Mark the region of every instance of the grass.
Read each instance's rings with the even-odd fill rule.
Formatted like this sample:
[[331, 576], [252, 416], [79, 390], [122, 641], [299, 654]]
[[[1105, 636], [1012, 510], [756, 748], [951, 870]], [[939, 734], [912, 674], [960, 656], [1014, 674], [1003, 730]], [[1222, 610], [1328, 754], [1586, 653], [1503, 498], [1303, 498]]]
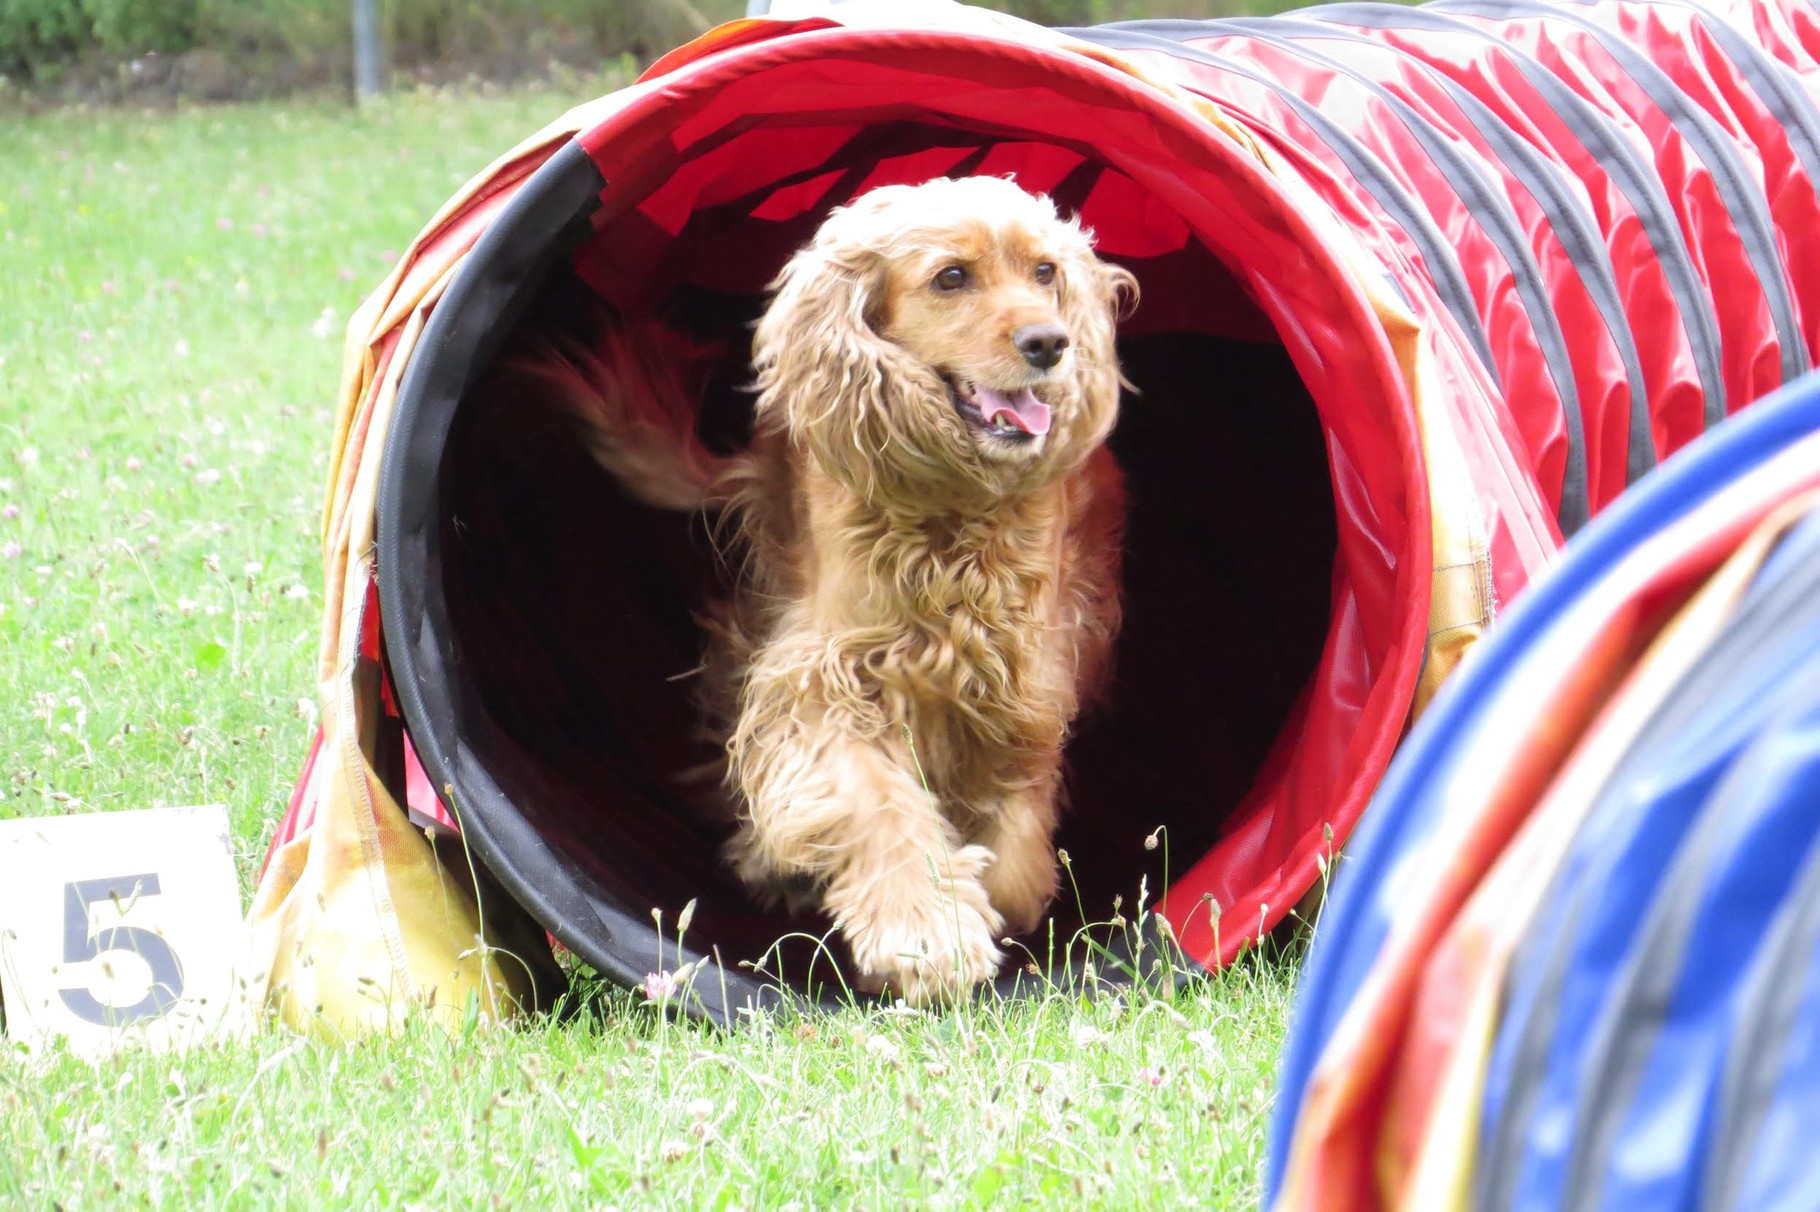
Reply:
[[[321, 600], [317, 528], [343, 322], [411, 236], [460, 182], [568, 105], [609, 86], [597, 81], [484, 96], [421, 93], [357, 113], [328, 102], [162, 113], [67, 111], [0, 123], [0, 818], [217, 801], [228, 804], [248, 887], [314, 729], [314, 664]], [[134, 1051], [92, 1063], [61, 1052], [0, 1055], [0, 1207], [235, 1206], [1008, 1206], [1027, 1201], [1120, 1207], [1253, 1205], [1275, 1060], [1294, 978], [1290, 965], [1253, 961], [1175, 994], [1048, 998], [934, 1015], [855, 1010], [821, 1019], [769, 1018], [726, 1032], [671, 1021], [627, 994], [606, 994], [577, 1017], [466, 1037], [418, 1023], [391, 1037], [328, 1045], [274, 1031], [169, 1057]]]
[[1181, 1001], [1105, 999], [1079, 1005], [1058, 997], [951, 1015], [846, 1014], [814, 1020], [769, 1020], [729, 1033], [692, 1028], [628, 1005], [589, 1023], [546, 1023], [469, 1038], [425, 1026], [344, 1046], [273, 1034], [172, 1058], [130, 1052], [92, 1064], [62, 1054], [0, 1066], [0, 1133], [10, 1145], [0, 1167], [0, 1205], [70, 1207], [187, 1207], [214, 1204], [381, 1207], [681, 1206], [722, 1208], [959, 1206], [1248, 1207], [1287, 990], [1275, 971], [1226, 974]]

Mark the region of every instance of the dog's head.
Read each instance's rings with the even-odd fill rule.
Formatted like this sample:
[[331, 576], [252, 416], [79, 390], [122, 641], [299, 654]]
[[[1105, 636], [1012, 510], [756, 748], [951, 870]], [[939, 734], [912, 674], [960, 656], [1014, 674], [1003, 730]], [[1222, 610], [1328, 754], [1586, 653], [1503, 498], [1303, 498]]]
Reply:
[[831, 475], [869, 495], [928, 498], [970, 487], [996, 493], [1040, 483], [1081, 465], [1113, 428], [1120, 393], [1114, 334], [1120, 309], [1135, 297], [1136, 282], [1127, 271], [1096, 258], [1088, 232], [1058, 216], [1052, 203], [1002, 178], [977, 177], [879, 188], [834, 213], [781, 273], [756, 337], [760, 425], [786, 433]]

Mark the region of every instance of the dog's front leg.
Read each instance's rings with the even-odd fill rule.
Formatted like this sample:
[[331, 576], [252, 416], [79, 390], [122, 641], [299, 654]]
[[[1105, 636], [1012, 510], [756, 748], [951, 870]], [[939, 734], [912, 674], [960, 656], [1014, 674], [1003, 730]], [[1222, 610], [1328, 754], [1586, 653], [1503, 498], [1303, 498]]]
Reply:
[[1036, 928], [1056, 895], [1059, 879], [1054, 841], [1058, 810], [1055, 780], [1008, 794], [987, 809], [986, 820], [975, 841], [995, 854], [995, 860], [982, 881], [994, 909], [1001, 913], [1011, 934], [1027, 934]]
[[823, 902], [849, 946], [864, 987], [874, 990], [887, 986], [913, 1004], [955, 996], [992, 977], [1002, 958], [996, 941], [1003, 925], [982, 884], [993, 855], [981, 846], [964, 845], [917, 777], [908, 750], [888, 741], [854, 736], [825, 723], [818, 725], [796, 719], [750, 737], [738, 768], [747, 808], [733, 854], [741, 875], [754, 883], [807, 874], [823, 889]]

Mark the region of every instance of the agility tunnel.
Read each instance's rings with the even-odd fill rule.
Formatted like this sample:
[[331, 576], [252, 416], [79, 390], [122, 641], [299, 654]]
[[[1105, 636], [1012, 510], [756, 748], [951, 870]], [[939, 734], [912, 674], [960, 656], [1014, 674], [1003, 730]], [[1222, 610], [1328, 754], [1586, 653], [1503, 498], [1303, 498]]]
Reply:
[[1813, 1209], [1820, 1197], [1807, 1136], [1820, 1095], [1815, 1064], [1820, 1029], [1820, 390], [1820, 376], [1808, 377], [1672, 461], [1582, 534], [1557, 572], [1519, 603], [1412, 733], [1363, 820], [1310, 954], [1288, 1043], [1271, 1156], [1271, 1208]]
[[1190, 960], [1222, 964], [1288, 915], [1351, 832], [1410, 722], [1492, 620], [1585, 520], [1681, 444], [1809, 367], [1816, 343], [1820, 125], [1813, 102], [1820, 24], [1805, 0], [1674, 3], [1343, 5], [1264, 19], [1049, 30], [963, 5], [858, 2], [808, 18], [735, 21], [658, 61], [632, 86], [574, 110], [491, 166], [448, 203], [351, 322], [324, 531], [327, 596], [320, 664], [323, 731], [276, 838], [252, 913], [254, 963], [286, 1016], [360, 1025], [386, 1021], [404, 1004], [536, 1003], [551, 985], [544, 934], [627, 985], [709, 958], [689, 1006], [715, 1018], [804, 988], [804, 968], [763, 964], [775, 939], [825, 936], [829, 924], [755, 906], [720, 865], [688, 695], [701, 641], [691, 614], [720, 574], [699, 522], [634, 507], [559, 423], [488, 391], [488, 367], [529, 328], [570, 330], [604, 307], [624, 321], [655, 319], [720, 360], [696, 382], [703, 439], [727, 449], [744, 438], [749, 330], [773, 275], [830, 210], [875, 186], [965, 174], [1009, 175], [1079, 216], [1143, 288], [1120, 342], [1131, 393], [1112, 443], [1131, 485], [1124, 624], [1111, 700], [1071, 741], [1063, 847], [1072, 858], [1053, 938], [1152, 895]]

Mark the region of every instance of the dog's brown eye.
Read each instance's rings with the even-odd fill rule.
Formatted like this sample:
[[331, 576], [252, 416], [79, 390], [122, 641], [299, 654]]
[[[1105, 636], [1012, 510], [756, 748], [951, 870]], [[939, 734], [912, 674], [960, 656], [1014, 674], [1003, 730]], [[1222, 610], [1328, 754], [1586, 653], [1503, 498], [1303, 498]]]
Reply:
[[934, 286], [940, 291], [952, 291], [959, 290], [967, 284], [968, 276], [964, 267], [951, 265], [940, 270], [933, 279]]
[[1035, 266], [1034, 275], [1035, 281], [1042, 285], [1048, 285], [1053, 282], [1055, 275], [1055, 267], [1053, 263], [1043, 262]]

